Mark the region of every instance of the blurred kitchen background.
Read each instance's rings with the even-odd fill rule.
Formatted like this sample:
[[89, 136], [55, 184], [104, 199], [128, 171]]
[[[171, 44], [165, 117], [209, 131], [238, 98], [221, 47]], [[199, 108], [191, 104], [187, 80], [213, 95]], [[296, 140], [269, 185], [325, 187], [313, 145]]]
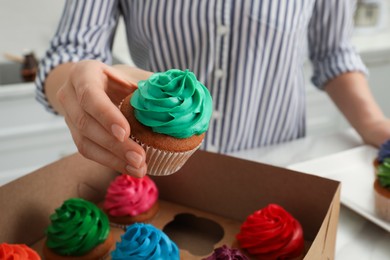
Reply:
[[[62, 11], [63, 1], [38, 0], [32, 1], [22, 0], [16, 1], [0, 0], [0, 184], [76, 151], [75, 147], [65, 124], [62, 119], [47, 112], [34, 100], [34, 84], [30, 82], [25, 82], [19, 73], [26, 54], [33, 53], [38, 60], [45, 51], [54, 32]], [[390, 90], [390, 0], [360, 0], [355, 15], [355, 22], [356, 28], [352, 39], [370, 71], [369, 81], [375, 97], [387, 116], [390, 116], [390, 102], [388, 101]], [[350, 127], [323, 92], [317, 90], [310, 84], [310, 64], [306, 64], [307, 90], [308, 135], [318, 136], [342, 130]], [[122, 22], [118, 28], [114, 46], [114, 56], [119, 57], [122, 62], [132, 64], [126, 45]]]

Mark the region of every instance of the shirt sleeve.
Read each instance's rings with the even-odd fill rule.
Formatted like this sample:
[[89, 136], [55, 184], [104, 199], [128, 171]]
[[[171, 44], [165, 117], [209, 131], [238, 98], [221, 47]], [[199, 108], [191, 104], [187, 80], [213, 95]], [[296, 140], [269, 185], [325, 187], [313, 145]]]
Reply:
[[356, 6], [356, 1], [352, 0], [320, 0], [315, 3], [312, 17], [309, 23], [308, 34], [309, 57], [313, 65], [313, 72], [312, 81], [315, 86], [322, 89], [327, 82], [332, 79], [343, 73], [357, 71], [367, 75], [368, 71], [356, 50], [351, 43], [351, 38], [353, 31], [353, 17]]
[[61, 64], [69, 62], [76, 62], [81, 60], [92, 59], [101, 61], [109, 64], [113, 61], [111, 52], [114, 34], [119, 16], [119, 10], [117, 1], [91, 0], [66, 0], [61, 18], [54, 36], [50, 43], [50, 47], [40, 61], [37, 76], [35, 81], [36, 89], [36, 97], [37, 101], [44, 105], [49, 112], [56, 113], [49, 103], [45, 94], [44, 84], [47, 76], [52, 69]]

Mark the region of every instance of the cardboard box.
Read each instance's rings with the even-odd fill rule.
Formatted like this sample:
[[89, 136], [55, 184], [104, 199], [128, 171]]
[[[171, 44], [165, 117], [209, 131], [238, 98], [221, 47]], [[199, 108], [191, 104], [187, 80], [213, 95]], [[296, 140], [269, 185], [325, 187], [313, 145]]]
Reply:
[[[335, 181], [272, 166], [203, 151], [199, 151], [194, 154], [180, 171], [167, 177], [153, 177], [159, 189], [161, 204], [160, 212], [151, 223], [169, 232], [181, 249], [182, 259], [199, 259], [211, 253], [212, 248], [226, 244], [231, 245], [242, 221], [250, 214], [272, 202], [282, 206], [288, 211], [302, 224], [305, 240], [308, 242], [305, 259], [334, 259], [335, 246], [339, 209], [340, 183]], [[34, 247], [40, 252], [45, 229], [49, 223], [49, 215], [69, 197], [80, 197], [96, 202], [102, 201], [107, 187], [116, 174], [110, 170], [83, 158], [78, 154], [74, 154], [31, 173], [0, 188], [0, 242], [17, 243], [25, 243]], [[181, 224], [189, 229], [184, 231], [177, 227], [167, 226], [175, 217], [183, 219]]]

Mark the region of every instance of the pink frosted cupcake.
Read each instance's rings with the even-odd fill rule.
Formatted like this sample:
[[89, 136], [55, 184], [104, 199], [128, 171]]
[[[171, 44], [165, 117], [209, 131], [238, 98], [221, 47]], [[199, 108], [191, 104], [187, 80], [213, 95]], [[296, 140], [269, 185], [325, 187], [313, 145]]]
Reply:
[[113, 181], [108, 188], [102, 208], [109, 218], [111, 225], [123, 228], [136, 222], [146, 222], [152, 218], [157, 214], [159, 208], [158, 203], [158, 190], [154, 182], [147, 176], [140, 178], [133, 177], [128, 175], [122, 174]]

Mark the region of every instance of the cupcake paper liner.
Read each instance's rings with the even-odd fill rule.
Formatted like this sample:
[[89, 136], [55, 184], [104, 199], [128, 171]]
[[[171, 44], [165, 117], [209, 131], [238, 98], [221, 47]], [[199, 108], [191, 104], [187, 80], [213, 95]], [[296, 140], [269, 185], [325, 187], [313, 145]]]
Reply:
[[185, 163], [191, 156], [201, 145], [201, 144], [191, 150], [184, 152], [173, 152], [161, 150], [155, 148], [147, 145], [143, 143], [133, 136], [129, 137], [135, 141], [143, 147], [146, 153], [146, 160], [148, 169], [147, 174], [157, 176], [165, 176], [170, 175], [178, 171]]
[[374, 195], [375, 205], [375, 211], [378, 216], [383, 219], [387, 221], [390, 221], [390, 200], [386, 197], [382, 195], [375, 191]]
[[[375, 213], [381, 218], [386, 221], [390, 221], [390, 199], [386, 196], [380, 193], [379, 190], [382, 189], [387, 189], [382, 187], [379, 181], [378, 176], [378, 172], [380, 164], [378, 158], [375, 158], [373, 162], [375, 178], [373, 187], [374, 189], [374, 197]], [[378, 191], [377, 187], [379, 187]]]

